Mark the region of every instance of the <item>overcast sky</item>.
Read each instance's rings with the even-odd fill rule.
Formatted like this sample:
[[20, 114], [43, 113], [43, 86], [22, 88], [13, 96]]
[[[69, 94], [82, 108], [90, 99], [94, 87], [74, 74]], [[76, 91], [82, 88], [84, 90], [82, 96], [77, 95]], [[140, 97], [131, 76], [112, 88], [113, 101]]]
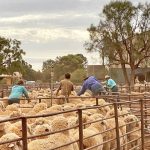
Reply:
[[[12, 38], [16, 38], [22, 42], [22, 47], [26, 53], [24, 59], [34, 67], [32, 68], [37, 70], [42, 68], [42, 61], [49, 59], [54, 59], [58, 56], [62, 56], [70, 54], [82, 53], [86, 57], [88, 58], [88, 64], [99, 64], [100, 62], [97, 53], [87, 54], [84, 48], [84, 42], [88, 40], [89, 36], [87, 30], [90, 24], [98, 24], [100, 14], [104, 6], [111, 1], [109, 0], [0, 0], [0, 36]], [[130, 0], [135, 4], [139, 2], [150, 2], [150, 0]]]

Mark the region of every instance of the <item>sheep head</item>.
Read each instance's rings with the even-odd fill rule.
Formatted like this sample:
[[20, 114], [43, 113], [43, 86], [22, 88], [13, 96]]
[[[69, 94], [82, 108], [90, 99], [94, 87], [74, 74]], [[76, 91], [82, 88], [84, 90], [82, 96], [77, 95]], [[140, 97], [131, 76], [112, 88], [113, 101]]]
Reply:
[[132, 131], [130, 130], [134, 130], [135, 127], [139, 127], [139, 125], [138, 121], [139, 121], [137, 117], [134, 115], [127, 115], [129, 116], [125, 117], [124, 121], [126, 121], [124, 122], [128, 124], [126, 125], [127, 127], [127, 132]]
[[53, 131], [58, 131], [63, 129], [68, 128], [68, 122], [66, 118], [61, 116], [54, 118], [51, 124], [52, 130]]

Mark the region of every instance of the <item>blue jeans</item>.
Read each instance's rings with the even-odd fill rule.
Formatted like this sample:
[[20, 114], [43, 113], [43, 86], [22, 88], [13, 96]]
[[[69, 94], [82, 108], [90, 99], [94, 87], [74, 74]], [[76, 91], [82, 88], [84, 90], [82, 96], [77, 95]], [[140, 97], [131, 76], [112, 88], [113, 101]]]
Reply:
[[11, 104], [15, 103], [19, 103], [20, 99], [19, 101], [19, 98], [10, 98], [9, 100], [8, 98], [8, 103]]
[[101, 84], [97, 83], [95, 85], [94, 83], [91, 87], [91, 90], [93, 94], [93, 96], [96, 96], [101, 95], [101, 92], [105, 92], [105, 90]]

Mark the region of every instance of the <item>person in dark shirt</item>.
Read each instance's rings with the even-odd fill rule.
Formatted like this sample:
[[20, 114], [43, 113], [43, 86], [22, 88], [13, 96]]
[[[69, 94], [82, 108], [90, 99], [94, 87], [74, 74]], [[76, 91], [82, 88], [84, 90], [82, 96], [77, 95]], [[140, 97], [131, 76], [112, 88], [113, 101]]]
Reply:
[[102, 94], [100, 93], [105, 93], [105, 90], [103, 86], [94, 76], [90, 76], [90, 77], [85, 78], [81, 89], [79, 93], [78, 92], [78, 96], [83, 95], [86, 90], [90, 90], [92, 92], [93, 96], [97, 96]]

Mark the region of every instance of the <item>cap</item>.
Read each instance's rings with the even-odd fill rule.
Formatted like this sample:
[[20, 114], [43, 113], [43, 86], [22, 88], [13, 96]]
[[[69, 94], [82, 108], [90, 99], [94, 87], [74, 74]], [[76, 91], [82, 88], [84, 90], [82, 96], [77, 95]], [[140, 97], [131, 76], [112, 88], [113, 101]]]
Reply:
[[110, 78], [110, 77], [111, 76], [107, 75], [106, 74], [105, 79]]

